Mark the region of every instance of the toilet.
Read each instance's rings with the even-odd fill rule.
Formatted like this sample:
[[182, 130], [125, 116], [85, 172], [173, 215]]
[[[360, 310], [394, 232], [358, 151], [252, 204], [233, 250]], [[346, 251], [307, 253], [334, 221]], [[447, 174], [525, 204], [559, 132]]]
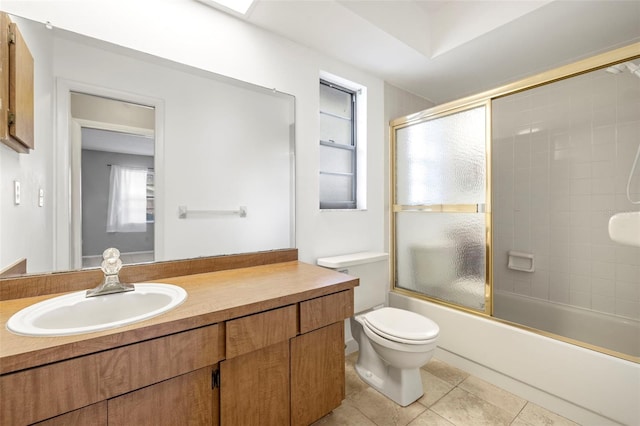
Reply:
[[439, 327], [435, 322], [419, 314], [404, 310], [385, 306], [388, 289], [388, 253], [361, 252], [352, 254], [317, 259], [317, 265], [340, 271], [359, 278], [361, 284], [355, 288], [354, 301], [355, 315], [349, 319], [349, 333], [357, 344], [359, 352], [355, 367], [357, 373], [362, 380], [381, 393], [402, 406], [407, 406], [421, 397], [424, 392], [419, 368], [427, 363], [434, 353], [439, 332]]

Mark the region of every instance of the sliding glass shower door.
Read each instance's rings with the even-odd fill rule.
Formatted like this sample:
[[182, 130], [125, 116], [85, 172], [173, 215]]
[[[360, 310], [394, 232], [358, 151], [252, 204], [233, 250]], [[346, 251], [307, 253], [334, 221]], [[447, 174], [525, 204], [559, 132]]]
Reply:
[[488, 242], [490, 219], [487, 187], [488, 105], [484, 103], [469, 108], [409, 121], [392, 127], [393, 159], [393, 210], [392, 221], [394, 253], [395, 288], [407, 290], [435, 299], [476, 311], [490, 313]]

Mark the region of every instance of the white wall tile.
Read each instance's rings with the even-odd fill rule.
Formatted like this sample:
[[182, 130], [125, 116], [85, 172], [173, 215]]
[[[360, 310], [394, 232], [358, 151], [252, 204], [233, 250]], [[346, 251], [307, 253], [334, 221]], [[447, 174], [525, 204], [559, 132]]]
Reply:
[[592, 297], [592, 309], [596, 311], [612, 314], [615, 314], [615, 305], [616, 299], [613, 297], [605, 295], [595, 295], [595, 293]]
[[607, 279], [592, 277], [591, 286], [592, 284], [592, 293], [595, 295], [611, 297], [613, 299], [615, 296], [615, 280], [611, 279]]
[[622, 280], [616, 280], [615, 295], [617, 299], [622, 299], [632, 301], [640, 301], [640, 289], [637, 283], [637, 281], [629, 282]]
[[613, 280], [615, 279], [615, 264], [613, 263], [597, 261], [592, 262], [592, 277]]
[[636, 283], [636, 288], [640, 288], [640, 266], [633, 265], [620, 263], [616, 263], [615, 272], [615, 277], [617, 281], [622, 281], [632, 283]]
[[[506, 269], [506, 262], [494, 265], [496, 281], [505, 280], [506, 284], [496, 283], [496, 288], [508, 287], [510, 291], [614, 314], [640, 319], [640, 248], [622, 247], [608, 237], [608, 220], [617, 211], [640, 211], [640, 206], [629, 203], [625, 194], [628, 176], [640, 139], [640, 81], [630, 75], [614, 76], [604, 73], [593, 73], [497, 100], [493, 116], [494, 132], [506, 133], [510, 129], [539, 129], [530, 133], [494, 142], [494, 168], [499, 182], [494, 182], [494, 247], [501, 250], [531, 250], [536, 260], [536, 271], [528, 280]], [[632, 193], [640, 200], [640, 171], [631, 188]], [[498, 213], [502, 207], [508, 211]]]
[[615, 314], [620, 316], [637, 319], [640, 318], [640, 302], [632, 301], [617, 298], [615, 299], [616, 305]]
[[570, 275], [570, 291], [573, 292], [585, 293], [590, 295], [592, 291], [592, 279], [590, 275], [590, 269], [589, 265], [583, 265], [583, 267], [580, 267], [572, 265], [571, 269], [576, 271], [576, 273], [572, 272]]
[[640, 263], [640, 248], [633, 247], [629, 246], [615, 245], [615, 259], [617, 263], [625, 263], [638, 266]]
[[611, 177], [615, 176], [615, 161], [610, 160], [606, 161], [599, 161], [598, 159], [594, 159], [594, 160], [591, 164], [591, 176], [594, 178]]
[[[594, 145], [598, 144], [602, 144], [615, 143], [616, 139], [616, 131], [615, 120], [611, 124], [603, 125], [598, 126], [593, 128], [593, 137], [592, 141]], [[614, 117], [615, 115], [615, 107], [614, 110]]]
[[610, 244], [605, 245], [601, 244], [591, 244], [591, 254], [590, 259], [599, 261], [608, 262], [616, 262], [616, 248], [614, 245]]
[[549, 272], [545, 270], [541, 270], [537, 269], [532, 278], [531, 287], [531, 296], [539, 298], [548, 300], [549, 296]]
[[590, 309], [591, 307], [591, 294], [587, 292], [580, 292], [570, 291], [569, 302], [571, 305], [585, 308]]
[[[574, 195], [578, 194], [582, 194], [582, 195], [591, 193], [591, 179], [570, 179], [570, 193]], [[587, 164], [589, 163], [584, 163]]]

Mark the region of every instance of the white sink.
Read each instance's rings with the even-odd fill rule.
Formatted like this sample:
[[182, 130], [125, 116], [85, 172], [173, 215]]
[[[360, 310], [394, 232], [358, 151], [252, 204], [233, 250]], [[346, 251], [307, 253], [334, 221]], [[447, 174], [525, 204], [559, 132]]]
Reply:
[[180, 287], [174, 285], [157, 283], [135, 284], [135, 291], [111, 294], [86, 298], [86, 291], [76, 292], [46, 300], [35, 304], [23, 309], [12, 316], [7, 323], [7, 329], [16, 334], [30, 336], [61, 336], [93, 332], [122, 326], [145, 320], [164, 313], [180, 305], [187, 297], [186, 291]]
[[612, 240], [618, 243], [640, 247], [640, 211], [638, 212], [626, 212], [615, 214], [610, 218], [608, 226], [609, 235]]

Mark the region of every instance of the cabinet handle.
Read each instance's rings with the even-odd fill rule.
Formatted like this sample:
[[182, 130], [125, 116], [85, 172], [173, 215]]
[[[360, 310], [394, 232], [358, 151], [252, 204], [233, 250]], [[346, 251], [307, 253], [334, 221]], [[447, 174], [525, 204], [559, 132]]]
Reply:
[[217, 369], [212, 372], [212, 389], [219, 388], [220, 388], [220, 373], [219, 369]]

